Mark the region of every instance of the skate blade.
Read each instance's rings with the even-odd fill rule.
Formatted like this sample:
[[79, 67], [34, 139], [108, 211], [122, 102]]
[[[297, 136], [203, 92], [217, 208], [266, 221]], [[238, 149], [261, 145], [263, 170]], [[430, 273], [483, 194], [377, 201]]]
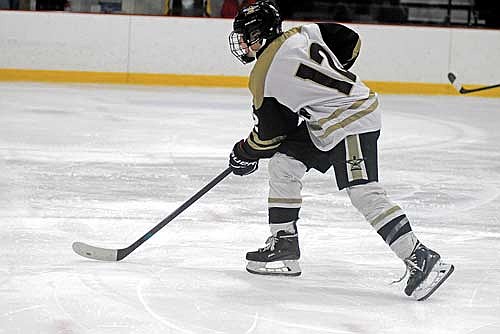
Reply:
[[281, 260], [283, 261], [265, 262], [249, 261], [246, 267], [247, 271], [253, 274], [263, 275], [280, 276], [297, 276], [301, 275], [301, 269], [299, 264], [297, 260]]
[[433, 269], [425, 281], [416, 289], [412, 295], [412, 297], [419, 301], [423, 301], [432, 295], [449, 277], [453, 273], [454, 269], [453, 265], [442, 263], [444, 262], [438, 262]]

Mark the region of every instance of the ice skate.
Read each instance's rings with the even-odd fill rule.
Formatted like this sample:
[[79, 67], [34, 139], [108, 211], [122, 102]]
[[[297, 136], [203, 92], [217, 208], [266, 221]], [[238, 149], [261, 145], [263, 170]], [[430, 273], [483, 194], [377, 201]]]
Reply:
[[405, 261], [410, 274], [405, 291], [406, 295], [411, 296], [419, 301], [424, 300], [431, 296], [450, 275], [454, 270], [454, 266], [446, 263], [442, 262], [438, 253], [430, 249], [419, 243], [411, 255]]
[[276, 236], [272, 236], [267, 239], [265, 247], [246, 254], [246, 259], [249, 261], [246, 268], [249, 273], [264, 275], [287, 276], [298, 276], [301, 274], [301, 270], [298, 261], [300, 257], [300, 253], [298, 241], [298, 237], [296, 233], [289, 233], [285, 231], [279, 231]]

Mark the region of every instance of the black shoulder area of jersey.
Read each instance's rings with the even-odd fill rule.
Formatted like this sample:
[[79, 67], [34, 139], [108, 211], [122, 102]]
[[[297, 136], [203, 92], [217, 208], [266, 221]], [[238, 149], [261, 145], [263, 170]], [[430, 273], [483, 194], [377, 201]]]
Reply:
[[349, 69], [352, 66], [358, 55], [360, 39], [358, 34], [351, 29], [341, 24], [335, 23], [317, 23], [321, 32], [322, 38], [327, 45], [344, 67], [345, 69]]

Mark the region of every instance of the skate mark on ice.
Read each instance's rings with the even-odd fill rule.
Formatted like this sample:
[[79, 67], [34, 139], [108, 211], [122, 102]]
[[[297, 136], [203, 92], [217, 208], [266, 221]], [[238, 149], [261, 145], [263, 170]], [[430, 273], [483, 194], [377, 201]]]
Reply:
[[[182, 327], [174, 323], [168, 319], [160, 315], [153, 310], [147, 303], [145, 299], [142, 291], [145, 285], [147, 285], [153, 279], [149, 278], [145, 278], [139, 282], [136, 288], [136, 293], [141, 303], [147, 312], [160, 323], [173, 330], [177, 333], [194, 334], [198, 333], [198, 331], [193, 331]], [[206, 332], [221, 333], [207, 328], [200, 328], [198, 329], [203, 329], [206, 334]], [[156, 276], [162, 275], [161, 274], [168, 269], [166, 267], [158, 272]]]
[[[197, 314], [202, 314], [202, 318], [197, 320], [193, 318], [188, 322], [185, 320], [178, 320], [165, 315], [160, 312], [169, 312], [164, 310], [160, 311], [154, 309], [153, 302], [147, 300], [150, 293], [147, 285], [156, 284], [163, 281], [166, 285], [163, 287], [153, 286], [153, 291], [170, 289], [177, 285], [179, 277], [185, 277], [181, 284], [187, 284], [189, 287], [193, 282], [188, 278], [196, 276], [198, 271], [187, 268], [180, 269], [182, 273], [177, 272], [178, 276], [169, 276], [169, 272], [172, 268], [166, 268], [156, 273], [153, 277], [141, 280], [137, 286], [136, 290], [138, 298], [144, 307], [158, 322], [175, 331], [181, 333], [242, 333], [249, 334], [259, 332], [259, 327], [277, 327], [296, 331], [300, 330], [306, 333], [333, 333], [342, 334], [353, 333], [346, 330], [334, 329], [324, 326], [317, 326], [307, 323], [299, 323], [291, 319], [286, 318], [282, 320], [277, 319], [273, 317], [266, 317], [262, 315], [254, 310], [239, 310], [239, 304], [234, 304], [230, 307], [222, 308], [209, 297], [201, 293], [197, 293], [194, 297], [190, 294], [190, 290], [177, 290], [183, 300], [180, 303], [173, 306], [175, 309], [191, 313], [190, 308]], [[237, 331], [234, 326], [229, 328], [222, 323], [215, 321], [208, 323], [204, 319], [216, 319], [221, 313], [225, 315], [224, 318], [219, 318], [219, 321], [227, 321], [228, 319], [237, 320]], [[204, 288], [212, 289], [210, 284]], [[265, 292], [270, 292], [266, 288]], [[165, 304], [166, 300], [161, 303]]]
[[1, 315], [5, 317], [10, 316], [19, 313], [27, 311], [29, 311], [42, 308], [47, 306], [45, 304], [41, 304], [39, 305], [35, 305], [18, 309], [4, 313], [4, 314]]
[[500, 322], [494, 322], [486, 324], [477, 327], [466, 332], [466, 334], [495, 334], [500, 332]]
[[470, 204], [455, 208], [451, 208], [449, 213], [456, 212], [463, 212], [468, 211], [479, 208], [488, 204], [497, 201], [500, 196], [500, 191], [497, 186], [488, 184], [484, 183], [486, 184], [481, 184], [481, 188], [485, 190], [478, 196], [468, 202]]
[[[50, 285], [53, 291], [52, 296], [58, 309], [66, 316], [66, 325], [68, 320], [70, 321], [77, 326], [81, 328], [86, 332], [91, 329], [91, 328], [78, 321], [76, 318], [71, 315], [61, 303], [58, 292], [60, 284], [55, 283], [51, 280]], [[54, 318], [61, 318], [60, 314], [56, 314]]]
[[304, 330], [304, 333], [310, 333], [310, 331], [329, 333], [336, 334], [351, 334], [354, 332], [349, 331], [324, 327], [308, 325], [282, 321], [263, 317], [260, 317], [260, 320], [269, 322], [274, 323], [280, 326], [279, 328], [287, 328], [300, 329]]
[[0, 282], [0, 286], [7, 284], [8, 282], [12, 280], [12, 274], [14, 271], [14, 267], [13, 265], [9, 263], [9, 268], [7, 272], [7, 270], [3, 270], [0, 272], [0, 276], [2, 276], [3, 277]]
[[[159, 282], [163, 282], [162, 276], [167, 275], [163, 273], [172, 268], [164, 268], [161, 270], [155, 270], [155, 273], [150, 277], [144, 279], [139, 282], [136, 288], [136, 293], [142, 305], [149, 314], [162, 324], [180, 333], [233, 333], [235, 330], [224, 329], [220, 330], [211, 328], [206, 326], [202, 326], [192, 323], [187, 324], [190, 328], [181, 324], [175, 323], [171, 320], [155, 311], [147, 302], [143, 292], [146, 286]], [[176, 305], [177, 308], [190, 307], [196, 308], [196, 314], [205, 314], [205, 316], [209, 318], [221, 311], [220, 306], [215, 303], [204, 301], [207, 305], [205, 307], [201, 307], [190, 295], [186, 295], [182, 298], [192, 302], [192, 304], [187, 305]], [[258, 311], [253, 315], [242, 312], [231, 310], [223, 310], [224, 313], [230, 313], [236, 315], [230, 318], [235, 320], [235, 316], [252, 319], [252, 322], [246, 330], [238, 328], [237, 333], [242, 333], [249, 334], [255, 331], [259, 318]], [[200, 295], [196, 297], [203, 301], [203, 295]], [[164, 280], [168, 283], [169, 279]], [[211, 311], [215, 312], [214, 314], [210, 313]]]
[[470, 307], [474, 305], [473, 302], [476, 297], [478, 292], [480, 289], [489, 278], [490, 275], [488, 274], [491, 269], [491, 266], [489, 266], [489, 267], [486, 271], [485, 269], [485, 274], [481, 280], [475, 287], [472, 293], [472, 295], [468, 303], [469, 308]]
[[[91, 273], [89, 277], [85, 275], [79, 275], [78, 278], [82, 284], [86, 286], [89, 290], [98, 295], [110, 298], [112, 300], [139, 310], [142, 309], [137, 303], [136, 299], [126, 293], [122, 293], [123, 287], [117, 286], [107, 283], [99, 276], [95, 273]], [[124, 276], [130, 275], [132, 272], [126, 268], [121, 271], [121, 265], [117, 263], [112, 263], [116, 265], [113, 269], [113, 274], [120, 274]], [[110, 276], [105, 276], [106, 279], [110, 279]]]
[[[486, 184], [467, 185], [465, 180], [460, 189], [449, 187], [442, 189], [427, 188], [425, 184], [420, 186], [422, 193], [430, 194], [433, 196], [423, 196], [417, 192], [413, 193], [413, 198], [407, 196], [398, 198], [399, 202], [406, 203], [403, 201], [414, 201], [402, 206], [412, 216], [424, 215], [426, 219], [447, 216], [455, 216], [459, 213], [464, 212], [468, 212], [496, 202], [500, 196], [500, 192], [496, 185]], [[438, 203], [435, 196], [447, 197], [449, 200]]]
[[[415, 143], [404, 140], [399, 140], [395, 146], [391, 145], [395, 142], [388, 142], [390, 145], [384, 148], [385, 152], [392, 151], [401, 151], [401, 143], [404, 143], [404, 150], [435, 149], [444, 148], [449, 149], [451, 145], [456, 147], [462, 138], [467, 137], [466, 134], [474, 135], [471, 133], [479, 132], [477, 129], [460, 123], [437, 119], [431, 116], [411, 114], [412, 120], [420, 120], [422, 124], [430, 124], [440, 127], [439, 131], [432, 131], [432, 133], [439, 133], [441, 137], [437, 137], [430, 139], [423, 136], [419, 136], [420, 140]], [[394, 112], [399, 117], [406, 119], [409, 117], [406, 113]], [[450, 133], [446, 133], [446, 129], [450, 129]]]
[[256, 329], [259, 316], [259, 314], [257, 311], [254, 316], [254, 320], [250, 327], [245, 331], [245, 334], [250, 334]]

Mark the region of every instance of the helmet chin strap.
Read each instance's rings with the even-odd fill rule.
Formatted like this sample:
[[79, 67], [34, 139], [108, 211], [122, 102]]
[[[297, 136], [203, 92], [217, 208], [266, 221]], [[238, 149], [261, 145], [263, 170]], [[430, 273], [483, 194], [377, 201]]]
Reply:
[[250, 47], [248, 47], [247, 57], [252, 58], [256, 58], [257, 56], [257, 52], [264, 46], [265, 40], [266, 39], [262, 39], [258, 42], [254, 43], [254, 46], [256, 43], [260, 43], [260, 47], [256, 50], [253, 50], [250, 45]]
[[249, 48], [247, 53], [246, 56], [250, 58], [256, 58], [257, 51], [255, 51]]

